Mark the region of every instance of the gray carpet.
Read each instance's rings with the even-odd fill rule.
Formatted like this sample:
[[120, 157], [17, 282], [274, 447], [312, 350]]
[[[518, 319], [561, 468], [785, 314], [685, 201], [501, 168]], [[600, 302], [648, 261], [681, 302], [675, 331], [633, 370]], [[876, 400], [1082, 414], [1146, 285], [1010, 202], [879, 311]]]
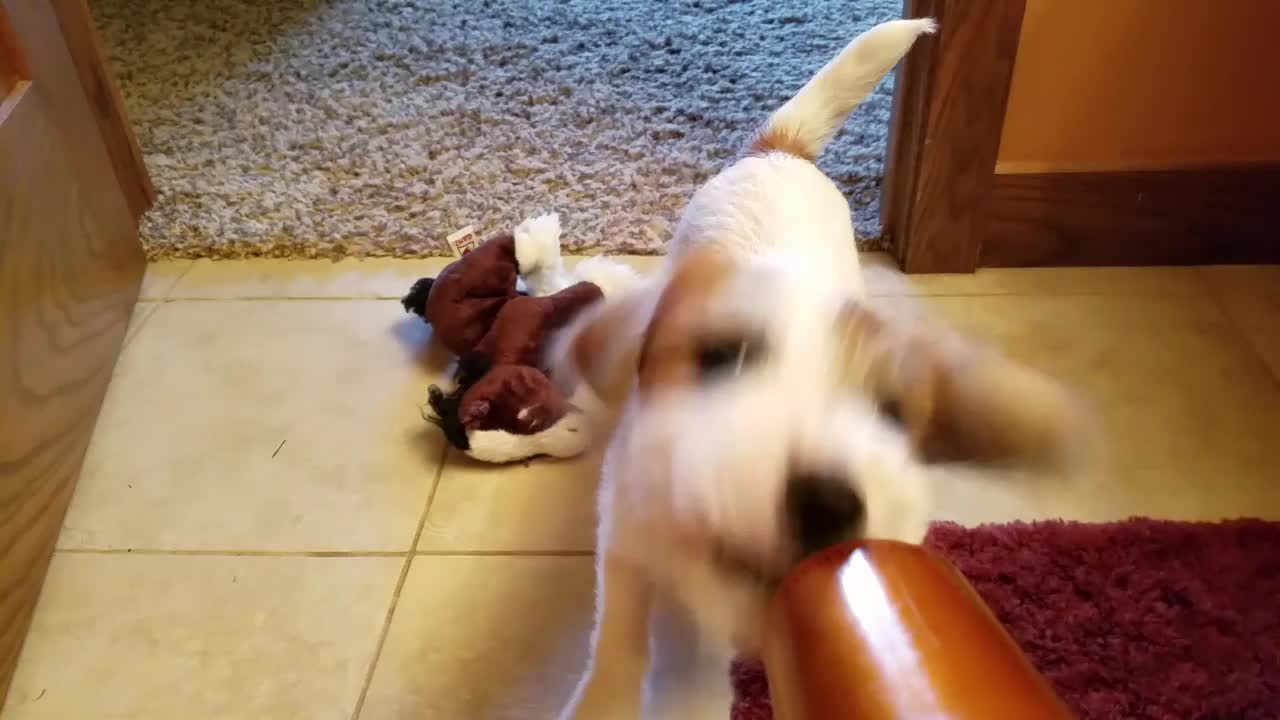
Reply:
[[[895, 0], [91, 0], [160, 197], [144, 221], [143, 238], [151, 258], [180, 257], [444, 255], [444, 235], [468, 223], [488, 233], [542, 209], [561, 212], [569, 252], [658, 253], [691, 191], [735, 154], [749, 131], [860, 30], [901, 13]], [[878, 199], [891, 90], [883, 86], [858, 112], [820, 162], [848, 194], [865, 247], [873, 247], [879, 232]]]

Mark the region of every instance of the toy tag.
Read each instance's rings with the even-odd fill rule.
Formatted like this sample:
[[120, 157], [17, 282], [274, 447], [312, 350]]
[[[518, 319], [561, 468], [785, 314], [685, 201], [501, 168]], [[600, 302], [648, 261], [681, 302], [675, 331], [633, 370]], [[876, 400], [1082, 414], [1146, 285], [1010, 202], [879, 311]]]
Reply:
[[447, 242], [456, 257], [460, 257], [464, 256], [473, 250], [478, 244], [478, 239], [473, 226], [470, 225], [458, 230], [447, 236]]

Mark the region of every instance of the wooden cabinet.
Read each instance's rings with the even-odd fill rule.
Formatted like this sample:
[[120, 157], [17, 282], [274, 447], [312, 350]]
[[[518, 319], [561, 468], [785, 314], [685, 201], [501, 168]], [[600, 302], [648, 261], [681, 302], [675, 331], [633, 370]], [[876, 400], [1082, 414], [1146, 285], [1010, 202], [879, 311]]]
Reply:
[[102, 58], [84, 0], [1, 0], [0, 5], [0, 694], [7, 689], [136, 299], [145, 263], [137, 235], [137, 219], [152, 201], [152, 191], [116, 91]]

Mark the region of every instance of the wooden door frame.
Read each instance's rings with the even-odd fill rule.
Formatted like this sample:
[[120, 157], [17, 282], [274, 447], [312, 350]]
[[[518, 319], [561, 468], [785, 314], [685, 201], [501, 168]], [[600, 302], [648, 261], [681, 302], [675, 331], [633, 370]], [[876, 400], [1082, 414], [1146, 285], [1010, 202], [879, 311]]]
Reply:
[[155, 190], [145, 165], [140, 147], [133, 132], [119, 87], [109, 69], [106, 52], [97, 31], [86, 0], [55, 0], [52, 5], [67, 49], [75, 66], [80, 84], [94, 111], [93, 116], [108, 153], [113, 169], [135, 221], [139, 222], [143, 214], [155, 203]]
[[936, 35], [922, 37], [897, 69], [881, 207], [883, 232], [905, 272], [971, 272], [977, 268], [981, 251], [981, 206], [989, 196], [1026, 0], [903, 0], [903, 17], [933, 17], [940, 24]]
[[901, 267], [908, 273], [969, 272], [984, 266], [1154, 265], [1280, 262], [1280, 244], [1273, 220], [1280, 200], [1280, 166], [1195, 168], [1179, 170], [997, 174], [995, 170], [1027, 0], [903, 0], [903, 17], [933, 17], [939, 21], [938, 35], [922, 37], [897, 70], [882, 202], [883, 230]]

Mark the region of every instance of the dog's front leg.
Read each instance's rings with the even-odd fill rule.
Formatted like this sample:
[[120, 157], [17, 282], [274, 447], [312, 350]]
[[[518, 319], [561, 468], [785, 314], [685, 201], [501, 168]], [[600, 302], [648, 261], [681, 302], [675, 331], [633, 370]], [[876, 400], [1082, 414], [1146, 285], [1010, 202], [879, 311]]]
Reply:
[[733, 653], [732, 648], [701, 632], [685, 608], [666, 596], [656, 598], [651, 617], [650, 638], [651, 656], [649, 666], [644, 717], [648, 720], [716, 720], [730, 716], [733, 698], [729, 669]]
[[641, 568], [606, 548], [601, 548], [597, 562], [596, 616], [590, 642], [588, 666], [565, 710], [561, 713], [560, 720], [634, 720], [640, 716], [644, 679], [648, 664], [648, 622], [652, 597], [651, 583]]

